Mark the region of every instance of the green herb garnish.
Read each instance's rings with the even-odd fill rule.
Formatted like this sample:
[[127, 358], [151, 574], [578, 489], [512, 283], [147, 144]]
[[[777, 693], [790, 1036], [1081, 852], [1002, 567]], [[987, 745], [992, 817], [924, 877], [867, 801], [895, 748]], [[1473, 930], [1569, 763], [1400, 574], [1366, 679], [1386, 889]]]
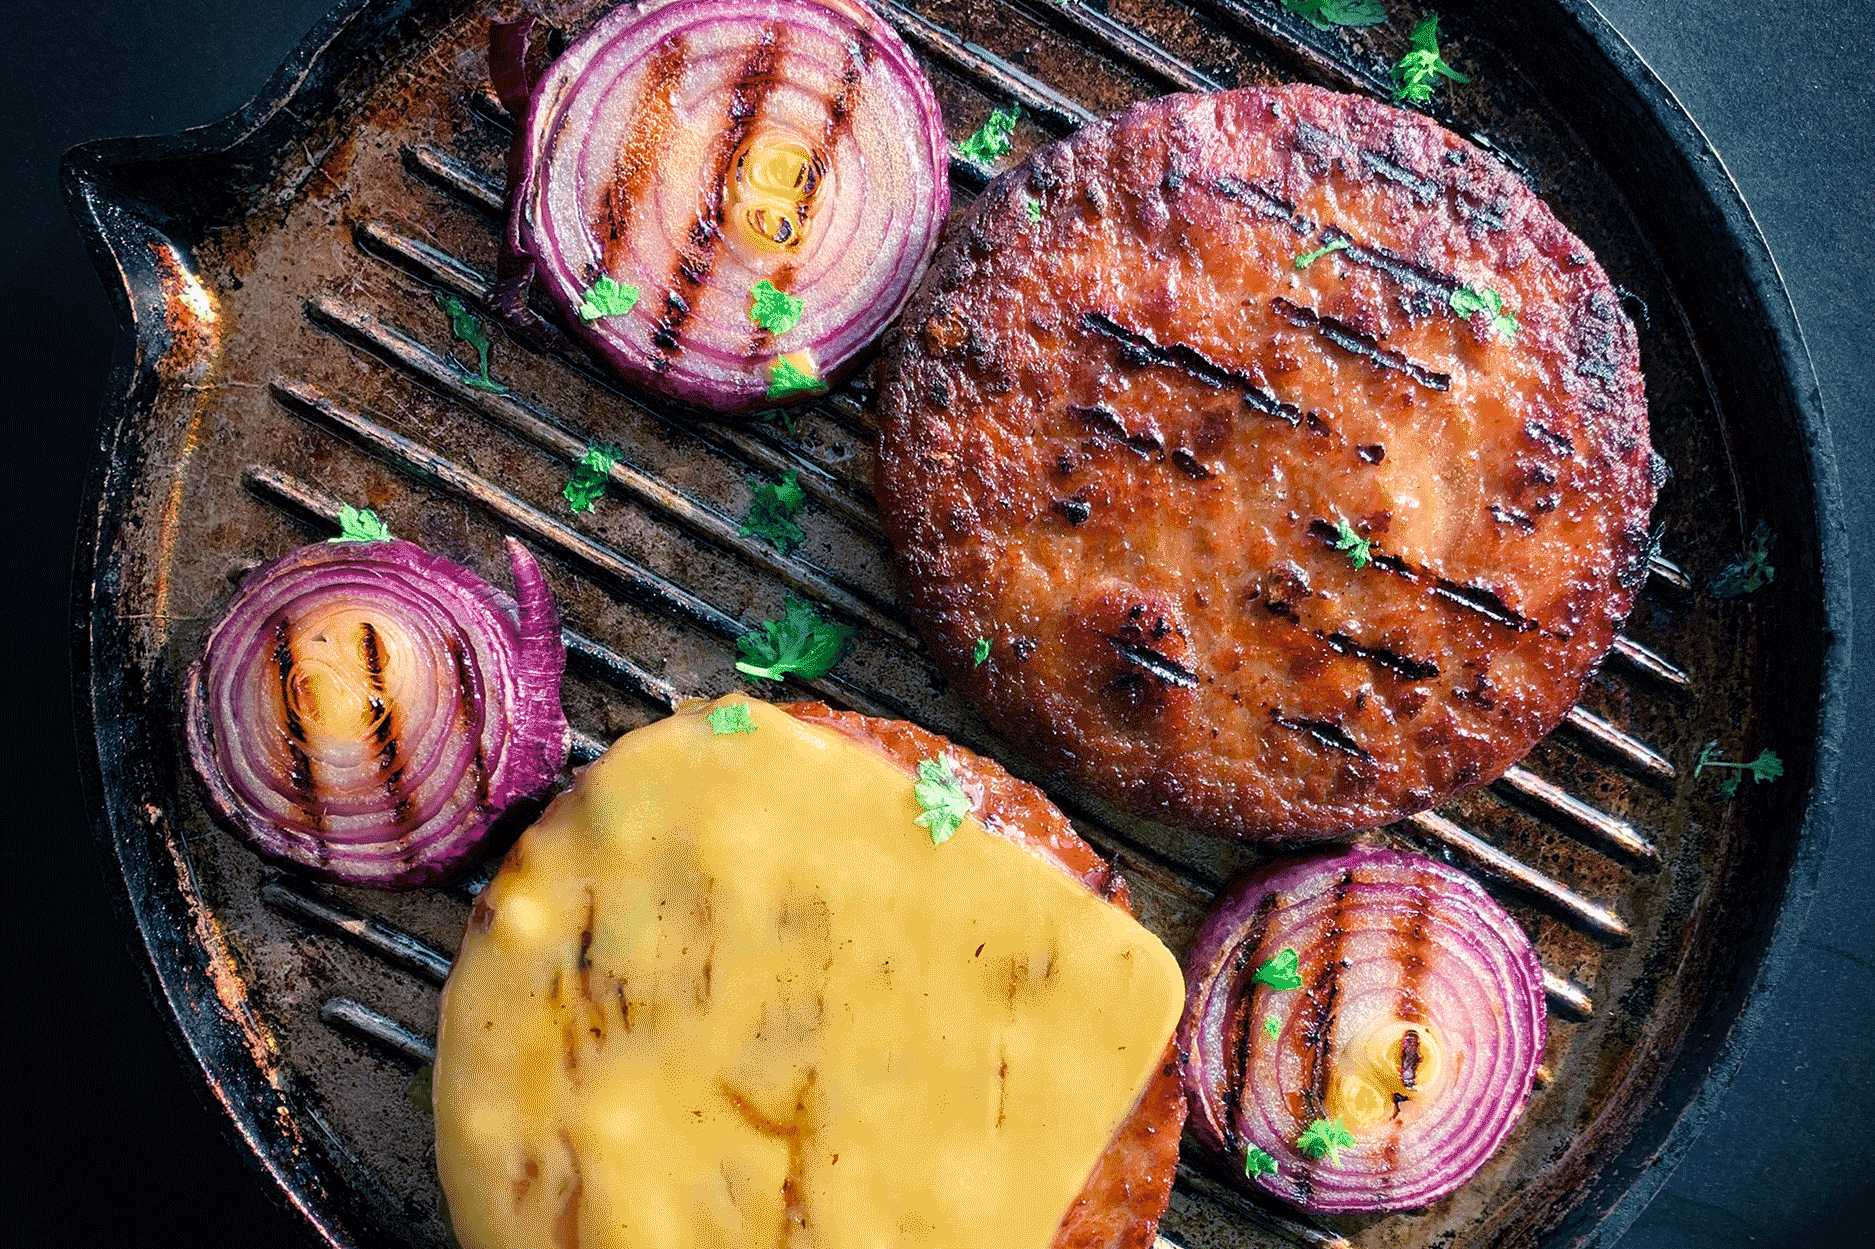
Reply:
[[1720, 792], [1727, 796], [1735, 795], [1747, 773], [1756, 784], [1779, 778], [1785, 771], [1781, 759], [1776, 753], [1768, 749], [1763, 750], [1751, 761], [1746, 763], [1730, 762], [1714, 757], [1718, 751], [1718, 744], [1715, 739], [1703, 748], [1696, 762], [1695, 779], [1708, 768], [1732, 770], [1721, 783]]
[[1282, 7], [1285, 11], [1303, 16], [1319, 30], [1327, 31], [1336, 26], [1364, 26], [1377, 24], [1386, 20], [1387, 15], [1381, 0], [1283, 0]]
[[339, 510], [339, 535], [329, 542], [377, 542], [391, 540], [392, 535], [383, 521], [371, 510], [342, 505]]
[[1709, 583], [1708, 592], [1714, 597], [1723, 598], [1734, 597], [1754, 592], [1770, 584], [1775, 577], [1775, 569], [1770, 560], [1770, 553], [1775, 541], [1774, 531], [1764, 522], [1759, 522], [1754, 528], [1744, 554], [1726, 565]]
[[578, 314], [582, 321], [589, 323], [604, 317], [628, 314], [637, 304], [640, 292], [637, 286], [620, 282], [608, 276], [602, 276], [589, 288], [582, 293]]
[[1043, 212], [1041, 203], [1032, 197], [1026, 200], [1026, 209], [1031, 222], [1038, 222], [1042, 220]]
[[753, 734], [757, 729], [747, 702], [721, 704], [710, 711], [706, 718], [714, 735]]
[[777, 336], [792, 329], [799, 322], [804, 306], [804, 300], [775, 288], [771, 280], [765, 279], [753, 286], [751, 293], [753, 302], [750, 314], [751, 322]]
[[1315, 1119], [1296, 1141], [1296, 1146], [1318, 1160], [1326, 1156], [1331, 1165], [1338, 1165], [1338, 1149], [1355, 1145], [1356, 1140], [1339, 1116], [1329, 1120]]
[[1273, 1039], [1280, 1034], [1280, 1022], [1276, 1014], [1270, 1014], [1265, 1017], [1263, 1024], [1263, 1030], [1266, 1036]]
[[1355, 569], [1361, 569], [1371, 562], [1372, 557], [1370, 540], [1364, 538], [1344, 520], [1338, 520], [1336, 524], [1336, 540], [1333, 545], [1333, 549], [1348, 552]]
[[622, 458], [622, 452], [616, 447], [604, 444], [593, 444], [574, 466], [562, 493], [574, 513], [581, 513], [590, 510], [603, 495], [610, 470]]
[[1296, 271], [1305, 270], [1314, 262], [1331, 253], [1348, 249], [1349, 243], [1348, 239], [1336, 239], [1318, 248], [1298, 255], [1293, 262]]
[[1273, 990], [1284, 991], [1298, 989], [1302, 985], [1297, 952], [1292, 948], [1284, 948], [1260, 966], [1252, 977], [1253, 982], [1265, 984]]
[[751, 504], [739, 530], [740, 536], [760, 538], [767, 541], [785, 556], [804, 540], [804, 533], [794, 518], [806, 498], [799, 484], [797, 472], [790, 470], [774, 485], [759, 484], [752, 478], [749, 483], [753, 492]]
[[951, 760], [947, 755], [934, 759], [921, 760], [918, 766], [918, 779], [914, 784], [914, 795], [923, 812], [913, 822], [928, 828], [933, 846], [941, 845], [953, 836], [964, 818], [971, 813], [973, 804], [956, 774]]
[[1470, 82], [1468, 77], [1452, 69], [1443, 59], [1438, 44], [1438, 16], [1434, 14], [1427, 17], [1414, 28], [1409, 37], [1412, 48], [1393, 68], [1392, 76], [1396, 86], [1392, 99], [1396, 102], [1428, 103], [1439, 74], [1458, 82]]
[[803, 370], [788, 356], [776, 357], [770, 367], [769, 386], [765, 396], [770, 399], [779, 399], [806, 393], [817, 394], [826, 392], [828, 388], [820, 378]]
[[1502, 297], [1493, 289], [1481, 288], [1469, 283], [1452, 292], [1448, 302], [1455, 313], [1468, 320], [1478, 312], [1490, 313], [1492, 329], [1508, 341], [1514, 341], [1518, 330], [1518, 325], [1514, 312], [1505, 308]]
[[994, 109], [983, 125], [974, 133], [956, 145], [957, 152], [966, 158], [982, 164], [990, 164], [1010, 150], [1014, 128], [1021, 112], [1019, 105], [1012, 104], [1009, 109]]
[[737, 641], [743, 658], [736, 663], [737, 670], [757, 679], [779, 681], [791, 673], [805, 680], [817, 680], [833, 668], [845, 655], [856, 632], [851, 627], [822, 620], [811, 604], [790, 595], [785, 601], [783, 617], [777, 621], [766, 621]]
[[991, 652], [991, 641], [986, 637], [978, 637], [974, 643], [972, 662], [973, 666], [981, 666], [988, 658]]
[[1250, 1146], [1246, 1151], [1244, 1172], [1247, 1177], [1253, 1179], [1262, 1175], [1274, 1175], [1278, 1173], [1278, 1165], [1272, 1156], [1258, 1147]]
[[508, 388], [490, 378], [490, 361], [491, 341], [479, 322], [458, 296], [437, 292], [436, 301], [449, 320], [454, 337], [468, 344], [476, 351], [478, 358], [478, 372], [472, 372], [452, 358], [450, 362], [456, 367], [460, 380], [470, 387], [492, 393], [506, 393]]

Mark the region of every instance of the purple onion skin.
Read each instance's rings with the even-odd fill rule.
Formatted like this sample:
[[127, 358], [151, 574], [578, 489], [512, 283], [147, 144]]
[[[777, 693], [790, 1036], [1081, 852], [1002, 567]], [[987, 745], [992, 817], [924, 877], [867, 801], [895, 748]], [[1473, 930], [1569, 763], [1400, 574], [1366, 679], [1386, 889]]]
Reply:
[[[907, 301], [932, 253], [949, 208], [948, 145], [935, 96], [911, 52], [892, 28], [859, 0], [644, 0], [607, 12], [540, 75], [530, 71], [545, 32], [527, 18], [490, 27], [491, 77], [505, 102], [526, 86], [531, 98], [510, 155], [506, 235], [488, 308], [518, 340], [538, 350], [565, 351], [574, 339], [610, 371], [688, 408], [739, 415], [809, 402], [848, 375]], [[564, 149], [578, 162], [597, 128], [578, 107], [591, 82], [716, 33], [729, 30], [749, 53], [780, 30], [777, 71], [744, 71], [733, 106], [724, 94], [724, 145], [704, 162], [703, 185], [691, 186], [662, 166], [644, 187], [623, 175], [600, 195], [589, 185], [609, 173], [549, 173]], [[743, 143], [781, 131], [833, 135], [823, 149], [831, 172], [818, 177], [820, 234], [779, 259], [727, 243], [741, 217], [725, 175]], [[832, 101], [806, 125], [773, 125], [753, 98], [789, 100], [805, 91], [789, 78], [788, 50], [815, 43], [859, 55], [847, 66], [828, 65], [827, 79], [857, 83], [856, 103]], [[772, 337], [749, 319], [753, 285], [764, 278], [806, 301], [801, 324]], [[601, 276], [639, 288], [639, 305], [628, 314], [582, 319], [583, 292]], [[862, 114], [878, 101], [904, 124], [863, 161], [854, 158]], [[663, 196], [672, 204], [691, 196], [698, 206], [685, 228], [659, 226], [634, 231], [629, 221]], [[772, 367], [781, 356], [822, 382], [821, 389], [771, 394]], [[560, 325], [541, 316], [530, 300], [537, 289], [558, 309]], [[593, 168], [629, 166], [621, 150], [603, 149]], [[645, 96], [596, 111], [642, 116]], [[835, 221], [866, 226], [855, 238], [830, 227]], [[843, 178], [847, 210], [837, 212]], [[744, 129], [731, 115], [753, 116]]]
[[[471, 861], [499, 816], [515, 801], [541, 793], [561, 777], [571, 740], [558, 695], [566, 658], [553, 597], [536, 562], [519, 541], [506, 540], [515, 595], [506, 595], [466, 568], [403, 541], [322, 543], [300, 548], [249, 573], [184, 680], [183, 715], [188, 754], [212, 815], [265, 858], [337, 884], [403, 889], [435, 883]], [[320, 733], [287, 707], [285, 690], [304, 688], [345, 665], [327, 661], [336, 652], [361, 655], [355, 700], [379, 712], [371, 730], [348, 739], [342, 732]], [[310, 627], [350, 609], [331, 631]]]
[[[1305, 1210], [1323, 1213], [1392, 1211], [1422, 1207], [1465, 1184], [1503, 1144], [1528, 1104], [1548, 1033], [1542, 970], [1528, 939], [1515, 921], [1468, 876], [1426, 857], [1359, 846], [1347, 850], [1277, 861], [1231, 885], [1203, 925], [1186, 958], [1187, 1004], [1177, 1040], [1191, 1107], [1190, 1130], [1234, 1176]], [[1446, 1047], [1448, 1083], [1405, 1108], [1414, 1116], [1373, 1124], [1333, 1158], [1315, 1158], [1296, 1143], [1315, 1118], [1326, 1118], [1338, 1059], [1355, 1038], [1400, 1018], [1420, 1025]], [[1302, 988], [1282, 992], [1253, 981], [1258, 968], [1286, 947], [1298, 951]], [[1246, 1152], [1253, 1145], [1272, 1156], [1278, 1172], [1244, 1179]], [[1271, 1015], [1279, 1021], [1276, 1038], [1264, 1031]]]

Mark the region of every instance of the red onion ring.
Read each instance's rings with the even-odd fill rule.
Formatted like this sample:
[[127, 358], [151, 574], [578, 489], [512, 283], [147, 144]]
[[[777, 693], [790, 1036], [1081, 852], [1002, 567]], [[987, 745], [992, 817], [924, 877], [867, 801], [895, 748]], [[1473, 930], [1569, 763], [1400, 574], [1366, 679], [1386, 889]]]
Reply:
[[[1341, 853], [1279, 862], [1234, 884], [1205, 923], [1187, 957], [1188, 1006], [1178, 1036], [1195, 1135], [1241, 1170], [1252, 1147], [1274, 1158], [1278, 1170], [1248, 1181], [1304, 1209], [1322, 1212], [1401, 1210], [1424, 1206], [1466, 1182], [1502, 1144], [1527, 1104], [1548, 1033], [1542, 975], [1534, 950], [1516, 922], [1470, 878], [1430, 858], [1359, 846]], [[1315, 1121], [1335, 1118], [1349, 1128], [1355, 1142], [1319, 1159], [1297, 1143]], [[1302, 988], [1280, 990], [1254, 980], [1258, 969], [1286, 948], [1296, 951]]]
[[[679, 401], [730, 413], [805, 401], [836, 379], [901, 309], [929, 257], [949, 205], [947, 142], [931, 86], [899, 36], [861, 4], [801, 0], [669, 0], [623, 5], [603, 17], [536, 78], [528, 72], [532, 23], [491, 24], [491, 75], [505, 101], [531, 90], [527, 117], [511, 157], [508, 235], [493, 308], [526, 342], [552, 341], [556, 332], [526, 307], [526, 290], [538, 278], [575, 334], [619, 374]], [[765, 281], [802, 302], [798, 324], [775, 331], [753, 321], [755, 287]], [[587, 295], [604, 278], [638, 290], [627, 312], [601, 314]], [[822, 385], [776, 394], [790, 368]]]
[[509, 538], [513, 600], [469, 570], [406, 542], [333, 542], [304, 547], [253, 571], [209, 634], [203, 656], [188, 670], [183, 697], [187, 750], [213, 814], [264, 856], [339, 883], [400, 888], [430, 883], [467, 860], [506, 806], [549, 785], [561, 772], [571, 739], [558, 694], [566, 656], [552, 596], [532, 555]]

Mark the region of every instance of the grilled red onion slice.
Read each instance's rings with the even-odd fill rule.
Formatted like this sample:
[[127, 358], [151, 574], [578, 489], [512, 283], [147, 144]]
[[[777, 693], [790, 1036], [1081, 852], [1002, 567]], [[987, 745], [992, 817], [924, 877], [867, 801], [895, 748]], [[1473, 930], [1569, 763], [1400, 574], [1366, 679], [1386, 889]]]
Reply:
[[[1320, 1212], [1396, 1210], [1421, 1207], [1464, 1184], [1503, 1143], [1530, 1096], [1547, 1033], [1542, 971], [1530, 943], [1515, 921], [1470, 878], [1431, 859], [1379, 849], [1357, 848], [1338, 854], [1279, 862], [1233, 885], [1203, 927], [1187, 957], [1188, 1000], [1179, 1036], [1194, 1133], [1241, 1170], [1253, 1148], [1273, 1158], [1277, 1171], [1253, 1176], [1254, 1184], [1303, 1208]], [[1297, 1144], [1319, 1120], [1344, 1125], [1354, 1142], [1321, 1157]], [[1256, 981], [1257, 971], [1287, 948], [1296, 953], [1300, 988], [1280, 989]]]
[[561, 772], [570, 734], [558, 697], [565, 656], [552, 595], [531, 554], [509, 539], [513, 600], [469, 570], [406, 542], [337, 542], [306, 546], [252, 572], [209, 635], [203, 656], [189, 671], [183, 697], [188, 752], [214, 815], [266, 856], [341, 883], [401, 888], [432, 882], [466, 860], [506, 806], [547, 786]]
[[[900, 310], [932, 250], [949, 204], [946, 139], [931, 87], [901, 39], [863, 4], [804, 0], [671, 0], [621, 6], [603, 17], [536, 78], [530, 71], [532, 20], [491, 25], [491, 74], [505, 102], [531, 97], [510, 164], [508, 233], [494, 309], [525, 341], [550, 343], [555, 332], [527, 308], [526, 291], [538, 279], [575, 332], [621, 375], [683, 402], [735, 413], [797, 402], [823, 391]], [[764, 283], [800, 302], [798, 323], [757, 314], [756, 288]]]

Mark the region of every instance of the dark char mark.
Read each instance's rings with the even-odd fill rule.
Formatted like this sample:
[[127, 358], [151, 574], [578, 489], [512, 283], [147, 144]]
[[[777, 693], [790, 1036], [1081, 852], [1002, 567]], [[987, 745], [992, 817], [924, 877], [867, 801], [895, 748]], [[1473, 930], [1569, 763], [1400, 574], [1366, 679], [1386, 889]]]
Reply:
[[[404, 766], [400, 760], [401, 747], [396, 732], [396, 709], [388, 704], [379, 638], [375, 627], [368, 621], [362, 624], [362, 646], [371, 692], [370, 702], [376, 721], [374, 732], [378, 745], [378, 757], [386, 791], [393, 804], [393, 820], [400, 827], [406, 825], [413, 807], [403, 785]], [[413, 847], [405, 857], [415, 857]]]
[[1105, 405], [1077, 405], [1068, 406], [1067, 412], [1070, 416], [1086, 425], [1095, 433], [1111, 442], [1147, 456], [1156, 454], [1162, 448], [1159, 439], [1150, 433], [1129, 431], [1117, 413]]
[[457, 677], [458, 722], [476, 743], [472, 766], [477, 800], [479, 805], [488, 806], [490, 795], [488, 768], [482, 745], [478, 690], [474, 672], [460, 638], [452, 635], [449, 639], [449, 648]]
[[[1346, 897], [1353, 885], [1353, 870], [1345, 870], [1334, 889], [1328, 927], [1324, 934], [1325, 958], [1322, 969], [1315, 981], [1303, 990], [1313, 1010], [1303, 1036], [1307, 1046], [1303, 1076], [1306, 1107], [1314, 1118], [1326, 1118], [1325, 1101], [1330, 1070], [1328, 1051], [1339, 987], [1346, 933], [1342, 925]], [[1304, 1166], [1297, 1182], [1307, 1190], [1309, 1184], [1309, 1170]]]
[[1442, 392], [1450, 389], [1451, 375], [1431, 370], [1395, 350], [1381, 347], [1377, 341], [1340, 319], [1302, 307], [1280, 297], [1270, 300], [1273, 311], [1292, 326], [1311, 329], [1323, 340], [1386, 369], [1398, 372], [1425, 388]]
[[[295, 800], [314, 829], [324, 830], [323, 806], [317, 801], [314, 782], [305, 748], [304, 727], [295, 708], [292, 690], [296, 661], [290, 644], [290, 625], [286, 616], [282, 614], [274, 618], [274, 658], [278, 675], [290, 763], [289, 780], [293, 787]], [[325, 862], [326, 856], [323, 839], [314, 839], [320, 863]]]
[[1160, 652], [1136, 642], [1109, 638], [1119, 655], [1128, 662], [1140, 668], [1147, 674], [1166, 684], [1195, 689], [1200, 683], [1195, 672]]
[[1244, 939], [1234, 952], [1229, 975], [1223, 980], [1233, 1003], [1226, 1026], [1225, 1049], [1226, 1058], [1224, 1136], [1227, 1151], [1234, 1156], [1243, 1143], [1235, 1127], [1240, 1120], [1254, 1032], [1251, 1023], [1251, 1006], [1256, 992], [1251, 961], [1262, 945], [1277, 900], [1273, 894], [1266, 894], [1258, 903]]
[[1302, 410], [1295, 405], [1281, 401], [1246, 374], [1223, 365], [1185, 344], [1161, 345], [1149, 336], [1121, 325], [1105, 313], [1090, 310], [1082, 315], [1081, 323], [1084, 328], [1120, 343], [1125, 358], [1134, 363], [1172, 368], [1185, 373], [1210, 388], [1232, 390], [1241, 394], [1247, 406], [1261, 414], [1279, 419], [1292, 426], [1299, 425], [1303, 418]]
[[1365, 762], [1372, 762], [1373, 756], [1339, 725], [1328, 721], [1289, 717], [1273, 709], [1270, 714], [1273, 722], [1292, 731], [1303, 733], [1324, 747], [1351, 755]]
[[1435, 662], [1406, 656], [1384, 647], [1375, 647], [1363, 645], [1341, 633], [1318, 633], [1317, 636], [1332, 650], [1339, 654], [1354, 656], [1394, 672], [1412, 681], [1426, 680], [1439, 675], [1440, 669]]

